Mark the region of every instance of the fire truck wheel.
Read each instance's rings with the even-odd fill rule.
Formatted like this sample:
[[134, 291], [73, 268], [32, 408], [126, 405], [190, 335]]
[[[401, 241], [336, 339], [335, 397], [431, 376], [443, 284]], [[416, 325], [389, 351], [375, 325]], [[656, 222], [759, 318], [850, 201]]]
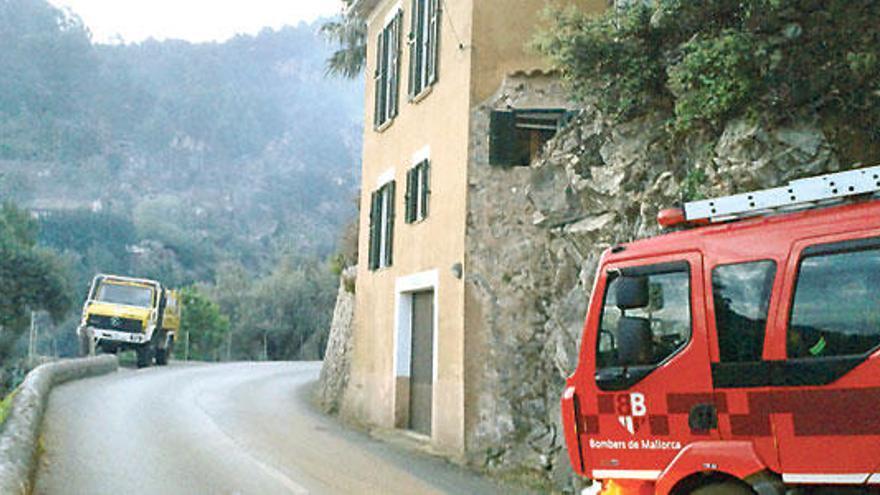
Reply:
[[725, 482], [721, 483], [715, 483], [698, 488], [692, 491], [690, 495], [754, 495], [754, 492], [748, 487], [739, 483], [733, 482]]
[[137, 364], [137, 368], [142, 368], [146, 367], [150, 365], [151, 357], [151, 348], [148, 344], [146, 345], [142, 345], [136, 348]]

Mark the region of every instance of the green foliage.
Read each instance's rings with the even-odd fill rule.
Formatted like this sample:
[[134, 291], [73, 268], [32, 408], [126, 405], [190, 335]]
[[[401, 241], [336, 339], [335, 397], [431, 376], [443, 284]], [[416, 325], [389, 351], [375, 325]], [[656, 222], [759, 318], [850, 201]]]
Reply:
[[595, 104], [606, 113], [624, 118], [643, 112], [652, 102], [668, 97], [664, 88], [664, 71], [660, 58], [658, 34], [650, 28], [651, 8], [639, 4], [629, 9], [616, 11], [594, 19], [586, 16], [574, 8], [549, 11], [552, 21], [553, 29], [541, 34], [535, 41], [536, 47], [551, 57], [578, 96]]
[[362, 74], [366, 63], [366, 26], [362, 21], [351, 16], [342, 16], [339, 20], [329, 21], [322, 26], [321, 31], [329, 40], [338, 44], [339, 48], [327, 59], [326, 70], [327, 75], [343, 77], [353, 79]]
[[0, 363], [7, 363], [16, 340], [29, 322], [30, 311], [47, 311], [56, 321], [62, 319], [71, 308], [71, 300], [67, 280], [67, 270], [55, 253], [37, 246], [38, 225], [27, 213], [7, 203], [0, 210]]
[[181, 292], [183, 307], [181, 322], [181, 337], [175, 347], [175, 354], [179, 359], [184, 358], [185, 349], [184, 342], [188, 335], [190, 359], [205, 361], [221, 361], [224, 356], [223, 352], [225, 343], [230, 330], [230, 322], [228, 317], [222, 314], [218, 305], [212, 301], [195, 286], [185, 288]]
[[30, 216], [28, 212], [15, 206], [13, 203], [5, 203], [0, 210], [0, 248], [8, 251], [15, 250], [30, 250], [35, 247], [39, 230], [39, 226]]
[[[127, 247], [148, 243], [135, 268], [151, 275], [171, 270], [174, 281], [211, 280], [215, 263], [224, 259], [241, 259], [250, 269], [269, 270], [279, 250], [297, 250], [323, 258], [334, 250], [336, 233], [355, 212], [350, 203], [336, 198], [350, 196], [357, 186], [363, 85], [353, 81], [323, 78], [325, 59], [332, 51], [316, 32], [318, 24], [265, 30], [254, 36], [238, 36], [224, 43], [195, 44], [179, 41], [111, 45], [94, 45], [77, 17], [42, 0], [0, 0], [0, 195], [48, 213], [92, 209], [94, 204], [137, 225], [136, 240]], [[76, 242], [105, 260], [109, 251], [124, 259], [121, 249], [92, 243], [90, 238]], [[53, 232], [75, 232], [72, 225], [87, 218], [60, 217]], [[70, 219], [70, 230], [57, 224]]]
[[8, 416], [9, 415], [16, 392], [14, 391], [4, 397], [0, 402], [0, 426], [2, 426]]
[[684, 55], [681, 62], [669, 68], [669, 89], [675, 97], [676, 128], [685, 131], [693, 127], [698, 120], [718, 126], [747, 105], [762, 92], [761, 63], [763, 50], [751, 34], [726, 30], [717, 37], [704, 40], [696, 40], [684, 44], [682, 48]]
[[69, 250], [77, 252], [84, 252], [95, 246], [102, 246], [114, 253], [125, 253], [127, 247], [136, 243], [138, 238], [135, 227], [130, 219], [125, 216], [108, 212], [94, 212], [84, 209], [54, 211], [40, 216], [40, 243], [58, 250]]
[[304, 345], [311, 339], [317, 338], [320, 342], [316, 346], [322, 356], [335, 300], [337, 278], [327, 271], [326, 264], [288, 258], [282, 260], [271, 273], [261, 278], [253, 278], [240, 265], [228, 264], [219, 270], [216, 282], [210, 292], [233, 323], [232, 332], [232, 359], [267, 359], [271, 360], [301, 358]]
[[[355, 81], [324, 78], [325, 62], [331, 51], [317, 33], [317, 25], [305, 24], [236, 37], [224, 43], [195, 44], [179, 41], [108, 45], [92, 44], [88, 31], [73, 13], [55, 8], [45, 0], [0, 0], [0, 201], [15, 199], [23, 208], [39, 212], [39, 232], [29, 213], [7, 211], [0, 219], [0, 255], [0, 282], [14, 281], [0, 291], [0, 324], [17, 330], [0, 332], [0, 363], [12, 349], [21, 354], [20, 332], [31, 309], [44, 309], [69, 318], [39, 333], [52, 342], [43, 349], [69, 355], [76, 347], [74, 332], [78, 317], [60, 302], [83, 299], [88, 281], [99, 272], [154, 278], [169, 286], [199, 286], [192, 299], [207, 330], [193, 342], [195, 355], [204, 359], [226, 359], [226, 336], [235, 334], [228, 357], [267, 356], [276, 360], [298, 357], [304, 341], [314, 342], [332, 312], [334, 288], [324, 260], [337, 249], [337, 233], [356, 211], [348, 200], [358, 183], [363, 85]], [[242, 284], [223, 272], [228, 265], [240, 266]], [[42, 277], [46, 282], [39, 291], [21, 290]], [[279, 268], [293, 253], [297, 256], [290, 269]], [[7, 291], [30, 299], [7, 297]], [[45, 247], [62, 253], [55, 257]]]
[[346, 266], [345, 257], [340, 253], [339, 253], [330, 258], [328, 263], [328, 267], [331, 273], [336, 276], [341, 276]]
[[617, 118], [627, 118], [653, 108], [666, 108], [671, 100], [676, 130], [686, 131], [700, 125], [719, 126], [731, 118], [769, 109], [782, 119], [799, 114], [816, 112], [825, 119], [842, 116], [868, 142], [880, 142], [880, 27], [880, 3], [869, 0], [833, 0], [818, 3], [814, 0], [712, 0], [701, 2], [666, 0], [650, 3], [637, 2], [611, 9], [596, 19], [574, 11], [554, 11], [552, 27], [538, 39], [537, 45], [562, 71], [577, 97], [596, 103], [600, 109]]
[[68, 159], [76, 159], [94, 151], [96, 145], [91, 130], [73, 124], [74, 119], [87, 117], [88, 110], [83, 96], [94, 83], [95, 61], [88, 32], [79, 18], [72, 14], [55, 8], [45, 2], [30, 0], [1, 0], [0, 6], [0, 44], [3, 48], [3, 55], [0, 59], [0, 114], [0, 159], [28, 159], [58, 156]]
[[[215, 283], [189, 287], [183, 291], [182, 333], [189, 332], [190, 344], [190, 359], [210, 361], [233, 360], [256, 360], [321, 359], [326, 344], [335, 297], [336, 278], [326, 270], [326, 265], [306, 261], [302, 262], [288, 258], [279, 263], [270, 274], [255, 279], [241, 264], [226, 263], [219, 266]], [[179, 358], [183, 358], [185, 337], [182, 337], [174, 351]]]
[[[0, 173], [0, 197], [7, 201], [18, 203], [26, 202], [32, 199], [34, 191], [33, 185], [27, 174], [18, 170], [11, 170], [4, 173]], [[0, 141], [0, 148], [4, 146]], [[0, 152], [2, 155], [2, 148]]]
[[702, 190], [706, 183], [708, 178], [704, 170], [697, 168], [689, 170], [682, 185], [682, 193], [684, 201], [693, 201], [705, 199], [705, 195]]
[[[354, 79], [361, 75], [365, 67], [367, 50], [366, 35], [366, 22], [351, 12], [346, 12], [335, 19], [325, 22], [321, 27], [321, 33], [333, 44], [338, 47], [326, 61], [326, 74], [328, 75]], [[351, 5], [351, 0], [344, 0], [346, 10]]]

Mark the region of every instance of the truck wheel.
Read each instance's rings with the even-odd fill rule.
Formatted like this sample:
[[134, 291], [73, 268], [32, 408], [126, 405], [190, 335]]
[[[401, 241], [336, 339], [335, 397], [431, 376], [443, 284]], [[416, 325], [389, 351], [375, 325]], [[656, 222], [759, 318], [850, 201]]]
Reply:
[[167, 349], [158, 349], [158, 347], [155, 351], [155, 359], [156, 365], [162, 366], [167, 365], [168, 359], [167, 353]]
[[94, 355], [95, 351], [92, 346], [92, 340], [84, 330], [79, 336], [79, 357], [86, 357]]
[[754, 491], [742, 484], [735, 482], [724, 482], [722, 483], [715, 483], [697, 488], [691, 492], [691, 495], [754, 495]]
[[152, 356], [152, 348], [147, 344], [140, 346], [136, 348], [137, 363], [137, 367], [140, 368], [148, 367], [150, 364]]

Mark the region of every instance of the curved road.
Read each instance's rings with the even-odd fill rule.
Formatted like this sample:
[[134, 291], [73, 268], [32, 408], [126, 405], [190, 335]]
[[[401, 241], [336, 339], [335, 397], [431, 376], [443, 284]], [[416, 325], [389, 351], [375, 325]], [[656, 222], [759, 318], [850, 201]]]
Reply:
[[320, 363], [238, 363], [219, 365], [178, 365], [140, 370], [122, 370], [114, 374], [66, 384], [53, 391], [43, 429], [43, 453], [37, 475], [36, 495], [153, 494], [170, 495], [211, 494], [350, 494], [517, 493], [432, 456], [378, 442], [367, 435], [344, 428], [334, 420], [314, 411], [309, 401], [309, 389], [319, 373]]

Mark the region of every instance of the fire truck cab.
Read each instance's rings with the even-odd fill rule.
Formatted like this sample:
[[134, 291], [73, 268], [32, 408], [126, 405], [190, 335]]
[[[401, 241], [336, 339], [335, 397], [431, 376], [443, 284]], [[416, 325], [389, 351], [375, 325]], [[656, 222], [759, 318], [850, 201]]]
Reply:
[[592, 292], [576, 371], [569, 377], [562, 399], [562, 413], [569, 458], [576, 472], [596, 482], [587, 492], [609, 494], [735, 494], [880, 493], [880, 198], [880, 166], [792, 182], [781, 188], [686, 204], [683, 212], [662, 215], [668, 223], [676, 217], [690, 228], [611, 248], [603, 254]]

